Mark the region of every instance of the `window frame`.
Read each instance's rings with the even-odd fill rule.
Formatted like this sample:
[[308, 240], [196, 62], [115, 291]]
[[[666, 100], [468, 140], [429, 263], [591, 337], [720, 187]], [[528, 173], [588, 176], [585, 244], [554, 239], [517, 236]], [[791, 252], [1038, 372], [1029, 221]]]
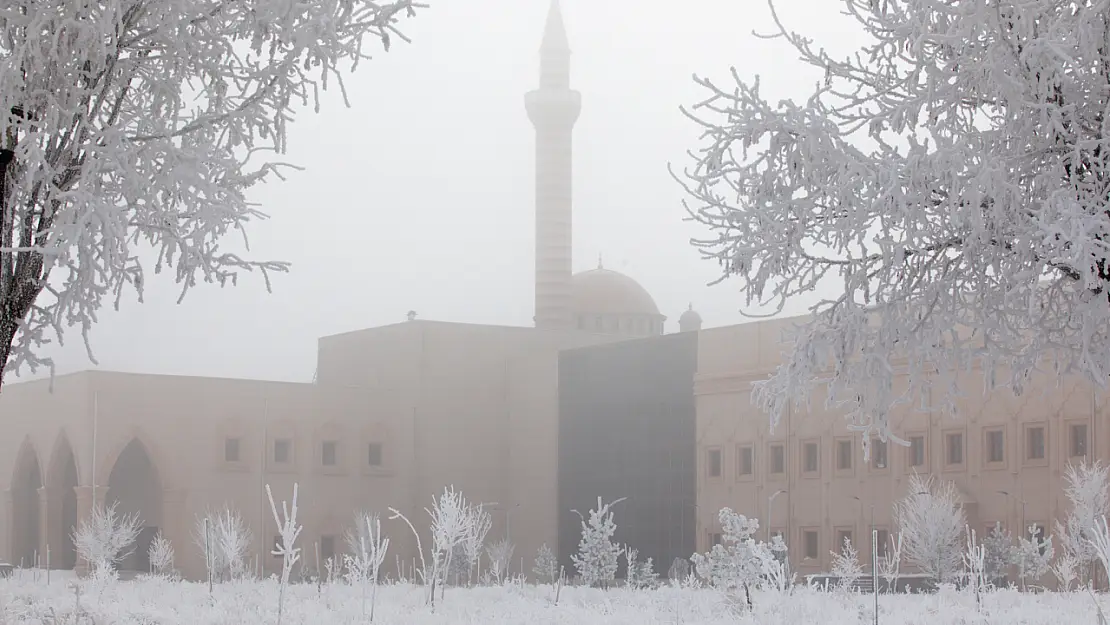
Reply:
[[[1050, 444], [1048, 424], [1044, 422], [1031, 422], [1023, 424], [1023, 452], [1022, 457], [1024, 466], [1038, 467], [1047, 466], [1049, 462]], [[1033, 457], [1031, 453], [1033, 450], [1033, 442], [1032, 438], [1033, 432], [1040, 430], [1041, 434], [1040, 449], [1041, 453], [1040, 457]]]
[[[716, 481], [723, 479], [724, 471], [724, 458], [722, 446], [710, 446], [705, 449], [705, 475], [707, 480]], [[716, 472], [714, 472], [714, 457], [716, 460]]]
[[[984, 428], [982, 432], [982, 440], [983, 468], [987, 470], [996, 470], [1005, 469], [1007, 466], [1008, 453], [1006, 447], [1006, 427], [1002, 425]], [[1001, 459], [997, 460], [992, 459], [992, 455], [993, 447], [991, 443], [991, 435], [996, 434], [1001, 436]]]
[[[785, 441], [776, 440], [768, 442], [768, 473], [769, 479], [783, 479], [787, 474], [788, 461], [787, 446]], [[778, 471], [775, 466], [776, 448], [781, 454], [781, 465]]]
[[[755, 481], [756, 457], [754, 452], [755, 446], [751, 444], [743, 444], [737, 446], [736, 476], [739, 481]], [[744, 465], [744, 457], [746, 451], [748, 455], [748, 470], [746, 473], [742, 472]]]
[[[966, 469], [967, 463], [967, 437], [965, 429], [950, 429], [942, 431], [944, 471], [962, 471]], [[950, 441], [955, 436], [960, 437], [960, 458], [959, 462], [952, 462], [951, 457], [951, 453], [952, 447]]]
[[[868, 463], [869, 471], [873, 473], [889, 473], [890, 469], [890, 446], [889, 441], [883, 441], [878, 438], [873, 438], [871, 441], [870, 458]], [[880, 467], [877, 462], [879, 458], [875, 451], [881, 447], [882, 451], [884, 461]]]
[[[850, 436], [840, 436], [834, 438], [834, 474], [839, 477], [855, 476], [855, 457], [856, 453], [855, 442], [855, 438]], [[843, 467], [841, 462], [843, 449], [847, 449], [848, 467]]]
[[[1089, 421], [1086, 418], [1081, 420], [1070, 420], [1065, 422], [1067, 433], [1067, 438], [1065, 442], [1067, 446], [1066, 457], [1070, 460], [1082, 459], [1091, 457], [1091, 429]], [[1084, 428], [1083, 444], [1084, 450], [1082, 454], [1075, 454], [1075, 441], [1074, 432], [1077, 427]]]
[[[385, 469], [385, 446], [383, 442], [379, 441], [364, 441], [364, 448], [366, 452], [364, 466], [370, 470], [379, 471]], [[378, 463], [376, 464], [371, 463], [371, 448], [376, 445], [378, 448]]]
[[[799, 530], [799, 539], [802, 561], [812, 566], [821, 563], [820, 527], [801, 527]], [[815, 544], [814, 555], [810, 556], [808, 538], [811, 533], [815, 538]]]
[[871, 547], [871, 529], [879, 533], [876, 537], [876, 552], [874, 555], [878, 558], [885, 558], [889, 552], [890, 544], [890, 538], [891, 534], [889, 528], [885, 526], [876, 526], [868, 529], [868, 550], [870, 553]]
[[[803, 478], [815, 478], [820, 477], [821, 473], [820, 439], [806, 439], [799, 442], [801, 450], [800, 454], [800, 472]], [[811, 448], [814, 452], [814, 464], [812, 469], [808, 468], [809, 452]]]
[[[928, 472], [930, 464], [929, 459], [929, 436], [927, 431], [914, 431], [912, 432], [907, 432], [906, 439], [910, 444], [906, 446], [905, 467], [908, 471]], [[922, 449], [921, 453], [922, 459], [922, 464], [918, 465], [914, 465], [914, 456], [913, 439], [920, 438], [922, 442]]]
[[839, 554], [842, 551], [844, 543], [843, 538], [846, 533], [850, 543], [859, 552], [859, 546], [855, 541], [855, 526], [834, 526], [835, 552]]

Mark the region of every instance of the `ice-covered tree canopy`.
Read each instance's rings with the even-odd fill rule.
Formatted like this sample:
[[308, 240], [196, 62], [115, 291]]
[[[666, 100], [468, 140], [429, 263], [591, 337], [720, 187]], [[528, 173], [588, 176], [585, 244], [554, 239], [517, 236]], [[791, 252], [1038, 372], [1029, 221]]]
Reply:
[[[410, 0], [5, 0], [0, 3], [0, 373], [51, 364], [39, 348], [73, 324], [87, 333], [106, 297], [116, 302], [132, 288], [141, 299], [146, 269], [173, 269], [183, 294], [199, 280], [225, 285], [245, 270], [282, 271], [284, 263], [251, 261], [220, 247], [225, 235], [242, 233], [249, 222], [266, 216], [246, 200], [246, 190], [276, 173], [274, 155], [283, 153], [294, 104], [316, 104], [317, 94], [376, 51], [403, 37], [395, 26], [417, 6]], [[151, 262], [144, 267], [139, 251], [153, 249]]]
[[[821, 287], [837, 294], [818, 303], [797, 336], [786, 363], [757, 392], [757, 401], [777, 419], [791, 398], [804, 398], [826, 381], [831, 402], [845, 405], [856, 426], [888, 432], [887, 411], [898, 402], [920, 399], [931, 385], [933, 401], [951, 402], [956, 377], [978, 365], [988, 372], [988, 385], [1007, 384], [1019, 393], [1033, 370], [1046, 364], [1055, 372], [1079, 373], [1102, 385], [1110, 371], [1110, 271], [1108, 262], [1110, 171], [1107, 131], [1110, 91], [1110, 4], [1103, 0], [956, 2], [925, 0], [841, 0], [860, 28], [860, 49], [849, 58], [834, 58], [775, 17], [777, 34], [824, 77], [807, 100], [771, 103], [762, 96], [758, 77], [748, 81], [735, 68], [728, 86], [698, 77], [707, 97], [686, 112], [705, 132], [684, 171], [675, 175], [688, 190], [690, 216], [712, 233], [694, 244], [724, 266], [724, 277], [737, 277], [749, 304], [774, 304]], [[908, 374], [909, 390], [892, 384], [901, 371]]]

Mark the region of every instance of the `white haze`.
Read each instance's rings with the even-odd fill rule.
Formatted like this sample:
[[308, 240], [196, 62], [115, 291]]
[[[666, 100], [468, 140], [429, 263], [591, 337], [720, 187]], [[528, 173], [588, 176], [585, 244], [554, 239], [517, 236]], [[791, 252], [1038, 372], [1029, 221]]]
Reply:
[[[253, 257], [292, 261], [292, 273], [275, 277], [273, 294], [267, 295], [261, 278], [244, 280], [234, 290], [202, 285], [177, 306], [178, 289], [167, 275], [150, 280], [144, 305], [127, 299], [119, 312], [105, 310], [91, 337], [100, 368], [123, 371], [304, 381], [312, 379], [318, 336], [403, 321], [409, 309], [430, 320], [531, 326], [533, 299], [533, 131], [524, 111], [523, 95], [538, 82], [538, 49], [548, 0], [434, 0], [404, 29], [414, 43], [400, 45], [347, 77], [352, 108], [344, 108], [338, 89], [326, 94], [320, 115], [304, 109], [290, 131], [288, 160], [306, 169], [255, 191], [254, 198], [273, 219], [250, 230]], [[575, 130], [574, 207], [575, 271], [593, 268], [602, 254], [605, 266], [631, 275], [652, 293], [673, 332], [679, 315], [691, 301], [710, 327], [743, 322], [742, 299], [733, 285], [706, 286], [719, 275], [716, 264], [701, 259], [687, 241], [701, 231], [683, 220], [682, 191], [666, 172], [667, 162], [685, 165], [685, 150], [696, 147], [696, 129], [677, 109], [703, 97], [690, 76], [696, 72], [727, 81], [730, 64], [746, 78], [760, 73], [766, 94], [804, 99], [820, 76], [803, 70], [786, 43], [755, 38], [751, 32], [772, 32], [767, 4], [724, 0], [654, 3], [631, 0], [562, 0], [573, 52], [572, 86], [583, 93], [583, 112]], [[779, 6], [783, 21], [842, 54], [851, 49], [855, 27], [830, 0], [792, 0]], [[62, 373], [92, 368], [77, 332], [69, 332], [65, 348], [48, 349]], [[797, 301], [786, 313], [802, 313], [807, 302]]]

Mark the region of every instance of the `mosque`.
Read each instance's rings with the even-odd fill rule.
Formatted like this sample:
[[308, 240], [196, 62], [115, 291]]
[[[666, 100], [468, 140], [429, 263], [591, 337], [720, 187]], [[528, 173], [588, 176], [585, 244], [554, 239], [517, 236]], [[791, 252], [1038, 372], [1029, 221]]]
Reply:
[[[94, 505], [116, 504], [120, 512], [139, 514], [145, 526], [136, 551], [121, 567], [142, 570], [148, 566], [144, 547], [159, 531], [177, 546], [178, 566], [186, 576], [201, 576], [204, 561], [193, 540], [195, 519], [208, 508], [233, 505], [252, 528], [257, 568], [276, 571], [270, 551], [277, 532], [264, 494], [266, 485], [287, 498], [298, 483], [305, 541], [326, 558], [342, 552], [342, 536], [358, 510], [401, 510], [419, 526], [433, 497], [450, 484], [494, 512], [493, 536], [508, 536], [528, 561], [543, 542], [554, 547], [558, 542], [559, 503], [559, 355], [566, 350], [663, 335], [666, 318], [650, 294], [631, 277], [602, 266], [572, 274], [572, 133], [582, 105], [581, 94], [571, 88], [570, 48], [558, 1], [552, 0], [542, 39], [538, 88], [525, 95], [525, 109], [535, 128], [535, 315], [533, 328], [477, 325], [418, 320], [320, 338], [316, 381], [304, 384], [89, 371], [56, 377], [52, 394], [46, 380], [7, 385], [0, 401], [5, 434], [0, 440], [0, 562], [68, 568], [80, 565], [69, 533]], [[405, 561], [415, 555], [415, 544], [397, 521], [386, 524], [396, 556]], [[690, 536], [683, 549], [692, 550], [693, 438], [685, 446]], [[691, 309], [679, 319], [683, 330], [697, 330], [701, 321]], [[578, 441], [563, 440], [562, 453], [572, 453]], [[579, 497], [585, 508], [600, 492]], [[590, 440], [590, 430], [570, 433]]]
[[[97, 505], [111, 504], [144, 520], [138, 547], [120, 568], [146, 570], [146, 545], [159, 531], [175, 545], [180, 572], [195, 579], [204, 575], [203, 552], [195, 546], [195, 520], [208, 509], [230, 505], [252, 529], [252, 565], [267, 575], [281, 569], [271, 552], [278, 533], [264, 492], [288, 499], [297, 483], [307, 568], [345, 551], [342, 538], [357, 511], [379, 512], [391, 544], [386, 574], [396, 578], [416, 555], [416, 542], [401, 520], [387, 520], [392, 507], [424, 529], [431, 499], [451, 485], [493, 514], [490, 539], [509, 538], [526, 575], [541, 544], [548, 544], [568, 569], [581, 532], [577, 512], [616, 498], [617, 542], [635, 547], [664, 574], [672, 560], [705, 550], [722, 538], [717, 513], [724, 505], [761, 520], [761, 532], [785, 536], [792, 565], [800, 575], [829, 570], [832, 549], [875, 533], [881, 558], [895, 529], [891, 503], [906, 494], [908, 476], [926, 473], [955, 484], [969, 526], [983, 534], [999, 522], [1016, 534], [1031, 526], [1049, 529], [1069, 511], [1063, 481], [1067, 464], [1110, 457], [1109, 394], [1078, 378], [1039, 378], [1020, 398], [1002, 390], [983, 395], [981, 374], [967, 375], [957, 417], [904, 410], [892, 416], [892, 426], [909, 445], [893, 447], [876, 440], [869, 461], [862, 463], [860, 435], [818, 400], [807, 411], [789, 410], [776, 431], [750, 401], [752, 383], [767, 376], [781, 363], [791, 318], [705, 329], [693, 308], [680, 314], [677, 332], [665, 333], [666, 318], [648, 292], [631, 277], [603, 267], [572, 273], [572, 134], [583, 100], [571, 87], [569, 44], [558, 1], [552, 0], [541, 44], [539, 87], [525, 95], [525, 109], [535, 128], [535, 327], [479, 325], [417, 320], [319, 338], [315, 382], [293, 383], [87, 371], [48, 380], [6, 385], [0, 401], [0, 560], [23, 566], [81, 567], [71, 539], [71, 529]], [[870, 540], [859, 540], [860, 560], [872, 561]]]

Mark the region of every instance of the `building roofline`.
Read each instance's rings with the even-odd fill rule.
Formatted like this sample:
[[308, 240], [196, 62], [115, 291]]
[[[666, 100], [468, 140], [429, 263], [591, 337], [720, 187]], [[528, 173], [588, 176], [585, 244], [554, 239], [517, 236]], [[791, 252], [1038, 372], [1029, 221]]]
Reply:
[[[68, 379], [83, 379], [94, 380], [98, 377], [113, 378], [155, 378], [165, 380], [191, 381], [196, 382], [200, 381], [251, 384], [262, 384], [276, 386], [312, 386], [312, 382], [295, 382], [254, 378], [241, 378], [193, 375], [151, 373], [96, 369], [86, 369], [77, 371], [54, 375], [53, 381]], [[4, 388], [35, 384], [50, 384], [52, 381], [50, 376], [14, 382], [5, 382]]]

